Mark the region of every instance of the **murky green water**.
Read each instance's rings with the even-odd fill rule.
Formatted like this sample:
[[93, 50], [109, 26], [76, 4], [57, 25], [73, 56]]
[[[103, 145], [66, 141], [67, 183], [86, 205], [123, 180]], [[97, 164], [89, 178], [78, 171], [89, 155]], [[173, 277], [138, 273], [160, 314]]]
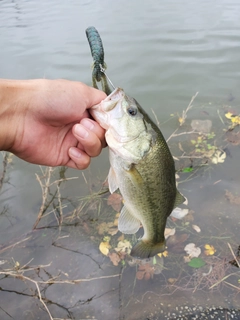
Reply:
[[[77, 178], [62, 183], [60, 187], [63, 207], [64, 225], [61, 230], [57, 227], [58, 201], [54, 200], [56, 218], [52, 212], [39, 223], [40, 229], [31, 232], [42, 202], [42, 192], [35, 173], [42, 177], [41, 168], [26, 163], [14, 157], [9, 165], [4, 185], [0, 197], [0, 243], [1, 278], [0, 283], [0, 319], [46, 319], [50, 318], [41, 302], [37, 298], [36, 284], [28, 279], [37, 280], [43, 298], [53, 318], [67, 319], [163, 319], [180, 307], [202, 305], [204, 309], [214, 305], [218, 307], [239, 308], [239, 270], [227, 262], [234, 259], [227, 243], [229, 243], [236, 254], [240, 241], [239, 191], [240, 177], [239, 162], [240, 146], [239, 127], [233, 129], [234, 137], [225, 134], [231, 123], [224, 115], [228, 110], [237, 116], [240, 111], [239, 83], [240, 73], [240, 5], [238, 1], [170, 1], [166, 2], [150, 1], [71, 1], [0, 1], [0, 77], [18, 79], [41, 78], [66, 78], [91, 84], [91, 56], [85, 34], [86, 27], [93, 25], [99, 30], [104, 43], [108, 74], [115, 85], [122, 87], [150, 113], [155, 112], [164, 135], [167, 139], [179, 125], [178, 119], [195, 93], [199, 92], [184, 124], [178, 132], [191, 131], [191, 119], [212, 120], [212, 130], [217, 136], [202, 143], [202, 148], [218, 148], [225, 151], [227, 156], [223, 163], [211, 164], [211, 158], [201, 161], [188, 154], [196, 147], [189, 141], [196, 139], [196, 135], [183, 135], [170, 139], [169, 144], [174, 156], [186, 155], [179, 148], [183, 147], [187, 157], [175, 162], [178, 169], [193, 166], [193, 172], [180, 173], [180, 189], [189, 200], [188, 208], [193, 211], [192, 220], [174, 221], [169, 220], [169, 227], [177, 227], [175, 244], [169, 246], [169, 256], [164, 259], [164, 270], [148, 280], [140, 280], [136, 278], [139, 266], [130, 267], [127, 261], [116, 266], [99, 251], [99, 244], [107, 234], [99, 235], [98, 225], [114, 220], [116, 212], [107, 205], [107, 194], [100, 200], [92, 198], [85, 207], [81, 198], [99, 190], [109, 169], [107, 149], [93, 161], [90, 168], [84, 172], [68, 170], [65, 176]], [[202, 249], [202, 258], [206, 263], [205, 269], [194, 269], [183, 263], [184, 246], [191, 241]], [[204, 244], [213, 245], [217, 252], [212, 256], [205, 256]], [[111, 236], [111, 246], [117, 245], [120, 234]], [[202, 229], [199, 234], [192, 229], [193, 223]], [[209, 272], [210, 268], [214, 269], [207, 277], [201, 274]], [[59, 178], [56, 170], [52, 181]], [[51, 202], [47, 213], [54, 209]], [[55, 283], [47, 283], [53, 276]], [[184, 233], [188, 238], [181, 243]], [[26, 264], [32, 268], [20, 269]], [[56, 192], [55, 184], [50, 192]], [[81, 204], [81, 210], [73, 212]], [[25, 278], [16, 277], [17, 273]]]

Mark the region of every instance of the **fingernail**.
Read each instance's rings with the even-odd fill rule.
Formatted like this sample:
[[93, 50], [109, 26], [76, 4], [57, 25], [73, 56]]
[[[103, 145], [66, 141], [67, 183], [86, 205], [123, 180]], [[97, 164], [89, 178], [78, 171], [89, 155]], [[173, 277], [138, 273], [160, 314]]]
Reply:
[[77, 148], [71, 147], [69, 150], [70, 157], [71, 156], [77, 158], [79, 158], [83, 155], [81, 153]]
[[83, 125], [85, 126], [83, 127], [89, 128], [87, 129], [92, 130], [94, 127], [94, 125], [92, 121], [88, 119], [83, 119], [81, 123]]
[[87, 138], [89, 134], [88, 132], [82, 125], [78, 124], [77, 124], [74, 129], [74, 130], [76, 134], [77, 135], [81, 138], [85, 139]]

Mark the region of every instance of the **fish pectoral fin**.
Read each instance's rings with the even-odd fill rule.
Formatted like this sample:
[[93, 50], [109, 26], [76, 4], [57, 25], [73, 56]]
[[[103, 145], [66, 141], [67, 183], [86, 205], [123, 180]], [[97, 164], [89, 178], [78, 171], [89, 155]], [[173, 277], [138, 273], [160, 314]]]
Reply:
[[139, 188], [143, 183], [143, 179], [141, 175], [137, 169], [136, 169], [135, 165], [133, 165], [129, 168], [131, 169], [126, 170], [127, 173], [131, 181], [136, 188]]
[[140, 221], [137, 219], [131, 214], [129, 212], [125, 206], [124, 206], [121, 211], [118, 223], [118, 227], [119, 231], [125, 234], [133, 234], [137, 232], [139, 230], [140, 226]]
[[182, 204], [185, 200], [186, 200], [184, 196], [177, 190], [175, 201], [174, 206], [175, 209], [178, 205]]
[[111, 194], [118, 189], [118, 185], [116, 175], [112, 167], [110, 167], [109, 174], [108, 173], [108, 178], [109, 190]]

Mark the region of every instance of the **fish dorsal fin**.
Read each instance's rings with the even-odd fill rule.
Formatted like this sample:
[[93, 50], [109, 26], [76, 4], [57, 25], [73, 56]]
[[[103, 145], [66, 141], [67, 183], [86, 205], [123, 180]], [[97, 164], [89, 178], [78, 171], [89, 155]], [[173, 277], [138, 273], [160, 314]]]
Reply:
[[112, 167], [111, 166], [109, 172], [108, 176], [108, 180], [109, 188], [110, 193], [112, 193], [118, 189], [118, 185], [116, 175]]
[[184, 196], [177, 190], [175, 201], [174, 206], [175, 209], [178, 205], [182, 204], [185, 200], [186, 200]]
[[140, 227], [140, 223], [138, 219], [137, 219], [131, 214], [129, 212], [125, 206], [124, 206], [121, 211], [121, 212], [118, 223], [118, 228], [122, 233], [129, 234], [133, 234], [137, 232]]

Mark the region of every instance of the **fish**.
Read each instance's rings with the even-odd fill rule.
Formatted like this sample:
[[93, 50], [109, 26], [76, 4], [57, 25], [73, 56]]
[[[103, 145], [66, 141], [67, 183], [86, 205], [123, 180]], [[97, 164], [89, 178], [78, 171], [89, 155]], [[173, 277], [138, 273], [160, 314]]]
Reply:
[[175, 173], [175, 167], [174, 160], [164, 137], [157, 125], [153, 122], [149, 116], [135, 99], [129, 96], [120, 88], [116, 88], [114, 91], [98, 104], [89, 109], [93, 118], [106, 130], [105, 136], [109, 149], [110, 170], [108, 176], [109, 191], [112, 193], [119, 189], [124, 199], [124, 205], [121, 211], [118, 223], [118, 230], [125, 234], [133, 234], [137, 232], [142, 225], [144, 233], [142, 237], [133, 247], [130, 253], [131, 256], [143, 259], [149, 258], [164, 251], [166, 247], [166, 243], [164, 235], [167, 219], [174, 208], [186, 200], [176, 188]]
[[108, 83], [107, 75], [106, 77], [105, 71], [107, 67], [106, 63], [104, 61], [104, 53], [103, 44], [100, 36], [96, 28], [92, 26], [88, 27], [85, 31], [88, 40], [93, 60], [92, 83], [94, 88], [99, 89], [97, 83], [98, 82], [100, 82], [102, 86], [102, 89], [108, 96], [112, 91]]

